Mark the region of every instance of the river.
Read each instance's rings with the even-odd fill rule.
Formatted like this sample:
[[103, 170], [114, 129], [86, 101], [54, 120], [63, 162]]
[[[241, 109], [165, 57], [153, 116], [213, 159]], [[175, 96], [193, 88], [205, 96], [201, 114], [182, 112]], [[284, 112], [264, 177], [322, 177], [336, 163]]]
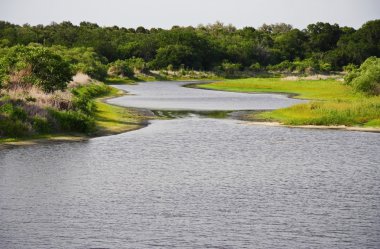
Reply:
[[[94, 138], [84, 142], [44, 144], [0, 150], [0, 249], [36, 248], [280, 248], [380, 248], [380, 134], [349, 131], [300, 129], [249, 125], [239, 120], [206, 118], [193, 114], [184, 118], [152, 121], [150, 125], [142, 129], [118, 135]], [[285, 106], [292, 104], [296, 101], [277, 95], [242, 94], [230, 93], [234, 103], [240, 94], [244, 103], [225, 107], [229, 97], [225, 93], [206, 90], [190, 89], [193, 95], [184, 95], [175, 101], [162, 90], [158, 96], [150, 91], [151, 99], [145, 102], [130, 100], [135, 96], [121, 97], [110, 102], [136, 107], [145, 103], [145, 108], [179, 110], [193, 108], [199, 110], [223, 108], [230, 110], [238, 110], [251, 101], [264, 109], [271, 109], [269, 103], [258, 103], [257, 98]], [[139, 96], [144, 95], [138, 88], [152, 87], [156, 92], [160, 87], [169, 88], [168, 83], [145, 83], [135, 86], [118, 86]], [[172, 91], [181, 91], [181, 83], [174, 83]], [[215, 93], [224, 95], [219, 104]], [[205, 99], [208, 93], [213, 95], [212, 101]], [[204, 101], [216, 106], [208, 107]], [[196, 99], [198, 103], [191, 103], [191, 99]]]

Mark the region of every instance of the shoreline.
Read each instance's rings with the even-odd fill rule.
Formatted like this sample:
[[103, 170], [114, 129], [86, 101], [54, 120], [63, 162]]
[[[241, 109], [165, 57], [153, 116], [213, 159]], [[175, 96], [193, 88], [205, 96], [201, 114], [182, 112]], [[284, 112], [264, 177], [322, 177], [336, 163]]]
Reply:
[[347, 126], [343, 125], [333, 125], [329, 126], [325, 125], [288, 125], [273, 121], [272, 122], [266, 121], [247, 121], [243, 120], [240, 124], [251, 125], [260, 125], [265, 126], [280, 127], [293, 128], [310, 129], [331, 130], [352, 131], [367, 132], [376, 133], [380, 133], [380, 128], [370, 127]]
[[[146, 127], [149, 123], [150, 118], [144, 118], [138, 123], [127, 123], [123, 126], [115, 128], [107, 128], [103, 126], [97, 125], [97, 129], [92, 135], [65, 133], [40, 135], [35, 137], [31, 136], [31, 137], [8, 139], [11, 141], [0, 141], [0, 150], [7, 149], [11, 149], [16, 147], [27, 146], [42, 144], [56, 143], [67, 142], [82, 142], [87, 141], [93, 138], [115, 135], [140, 129]], [[102, 103], [106, 105], [135, 112], [144, 117], [148, 117], [150, 113], [146, 110], [141, 109], [124, 107], [110, 104], [105, 101], [108, 99], [118, 97], [125, 95], [128, 93], [114, 87], [118, 92], [112, 95], [95, 98], [94, 101]], [[152, 112], [152, 118], [154, 115]], [[132, 125], [133, 127], [127, 126]]]
[[[113, 88], [119, 91], [115, 94], [96, 98], [95, 101], [102, 103], [106, 105], [135, 112], [142, 117], [145, 117], [138, 123], [127, 123], [123, 126], [115, 128], [106, 128], [98, 125], [98, 129], [94, 134], [90, 135], [55, 134], [42, 135], [41, 137], [20, 138], [13, 141], [8, 141], [0, 142], [0, 150], [13, 148], [21, 146], [27, 146], [41, 144], [67, 142], [80, 142], [87, 141], [92, 138], [115, 135], [140, 129], [149, 126], [149, 120], [155, 119], [156, 116], [152, 110], [120, 106], [108, 103], [107, 100], [113, 98], [128, 95], [128, 92], [117, 88]], [[253, 121], [242, 119], [240, 119], [242, 125], [258, 125], [276, 127], [298, 128], [305, 129], [335, 130], [380, 133], [380, 128], [374, 127], [363, 127], [339, 125], [288, 125], [275, 121]], [[195, 81], [181, 86], [203, 90], [220, 91], [226, 91], [222, 90], [198, 87], [198, 85], [211, 83], [215, 81], [202, 81], [193, 80]], [[273, 94], [285, 95], [290, 98], [293, 98], [300, 94], [283, 93], [277, 92], [250, 92], [247, 94], [262, 94], [266, 93]], [[127, 127], [127, 125], [133, 125], [133, 127]], [[305, 101], [310, 99], [301, 99]], [[192, 109], [187, 111], [191, 113]], [[248, 93], [242, 91], [240, 93]]]

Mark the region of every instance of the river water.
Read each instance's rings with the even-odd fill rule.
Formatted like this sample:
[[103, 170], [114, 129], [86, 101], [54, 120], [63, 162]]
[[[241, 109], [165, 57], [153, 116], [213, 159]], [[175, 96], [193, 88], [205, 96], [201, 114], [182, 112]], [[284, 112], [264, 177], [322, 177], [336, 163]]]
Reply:
[[[0, 248], [170, 248], [380, 248], [380, 133], [375, 133], [298, 129], [249, 125], [239, 120], [203, 118], [194, 114], [184, 118], [153, 122], [145, 128], [128, 133], [91, 139], [85, 142], [44, 144], [0, 151]], [[253, 99], [259, 95], [248, 95]]]

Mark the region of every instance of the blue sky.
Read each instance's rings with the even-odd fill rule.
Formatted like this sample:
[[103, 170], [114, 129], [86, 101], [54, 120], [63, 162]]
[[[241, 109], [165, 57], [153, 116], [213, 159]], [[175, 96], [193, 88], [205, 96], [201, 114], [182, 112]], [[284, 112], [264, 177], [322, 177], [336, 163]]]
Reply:
[[97, 23], [102, 26], [111, 26], [116, 25], [126, 27], [138, 27], [136, 26], [169, 28], [175, 25], [185, 26], [212, 23], [219, 21], [239, 27], [249, 26], [258, 27], [265, 23], [270, 24], [284, 22], [299, 28], [305, 28], [308, 24], [320, 21], [333, 23], [337, 23], [341, 26], [350, 26], [358, 29], [367, 20], [380, 19], [380, 0], [374, 0], [189, 0], [185, 1], [179, 0], [111, 0], [104, 1], [94, 0], [0, 0], [0, 20], [4, 20], [19, 24], [29, 23], [33, 25], [40, 24], [48, 24], [52, 22], [70, 21], [76, 25], [81, 21], [88, 21]]

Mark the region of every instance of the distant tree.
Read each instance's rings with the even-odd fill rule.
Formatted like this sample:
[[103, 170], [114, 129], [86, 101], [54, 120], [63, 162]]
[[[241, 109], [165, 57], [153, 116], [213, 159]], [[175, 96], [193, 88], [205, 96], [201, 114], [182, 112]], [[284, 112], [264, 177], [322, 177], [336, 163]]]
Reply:
[[160, 48], [157, 50], [157, 54], [155, 59], [153, 62], [153, 66], [157, 68], [165, 68], [169, 65], [172, 65], [174, 69], [177, 69], [183, 64], [188, 67], [192, 67], [197, 65], [195, 64], [197, 60], [192, 51], [190, 47], [182, 45], [168, 45], [168, 46]]
[[272, 34], [274, 34], [274, 35], [286, 33], [292, 30], [293, 29], [292, 25], [284, 23], [279, 23], [268, 25], [264, 23], [258, 30], [261, 31]]
[[311, 24], [307, 26], [306, 33], [309, 39], [309, 47], [310, 51], [315, 52], [324, 52], [336, 48], [336, 46], [341, 34], [341, 31], [338, 24], [330, 25], [332, 24], [319, 22], [315, 24]]
[[297, 58], [304, 58], [305, 54], [305, 50], [304, 46], [306, 39], [306, 37], [304, 33], [297, 29], [294, 29], [290, 31], [277, 36], [274, 41], [274, 48], [278, 49], [280, 52], [282, 56], [281, 60], [293, 60]]

